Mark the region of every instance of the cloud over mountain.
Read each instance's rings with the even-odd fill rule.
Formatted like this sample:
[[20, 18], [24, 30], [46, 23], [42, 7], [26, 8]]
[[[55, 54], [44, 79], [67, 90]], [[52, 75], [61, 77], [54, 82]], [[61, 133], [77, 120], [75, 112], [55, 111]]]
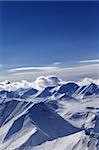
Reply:
[[[65, 81], [67, 80], [64, 81], [58, 77], [54, 75], [49, 75], [51, 76], [42, 76], [38, 77], [33, 81], [30, 82], [26, 80], [22, 80], [19, 82], [10, 82], [9, 80], [3, 81], [5, 82], [0, 82], [0, 90], [9, 90], [7, 91], [15, 90], [21, 88], [25, 89], [27, 88], [31, 88], [42, 89], [46, 87], [55, 86], [59, 84], [66, 83], [64, 82], [69, 82], [69, 80]], [[82, 78], [81, 80], [77, 81], [77, 84], [82, 86], [83, 85], [87, 85], [91, 83], [96, 83], [94, 84], [99, 85], [99, 79], [94, 79], [86, 77], [87, 78]]]
[[99, 79], [94, 79], [86, 77], [87, 78], [84, 78], [77, 82], [79, 85], [87, 85], [91, 83], [93, 83], [97, 85], [99, 85]]
[[52, 75], [45, 77], [46, 76], [41, 76], [37, 78], [34, 82], [38, 87], [43, 88], [49, 86], [54, 86], [61, 82], [62, 80], [56, 76], [50, 76]]

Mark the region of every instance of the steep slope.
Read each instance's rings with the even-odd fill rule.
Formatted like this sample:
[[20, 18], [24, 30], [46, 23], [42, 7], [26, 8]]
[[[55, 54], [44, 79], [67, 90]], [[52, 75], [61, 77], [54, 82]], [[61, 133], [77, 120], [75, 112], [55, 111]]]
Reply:
[[31, 88], [29, 89], [22, 94], [21, 98], [24, 99], [25, 99], [37, 93], [39, 91], [33, 88]]
[[54, 93], [50, 91], [55, 87], [47, 87], [39, 93], [37, 97], [41, 98], [45, 98], [50, 96]]
[[70, 96], [80, 87], [75, 83], [71, 82], [66, 84], [65, 84], [61, 86], [58, 92], [60, 93], [64, 93]]
[[[3, 114], [3, 116], [1, 120], [0, 138], [2, 142], [1, 144], [1, 148], [9, 148], [13, 149], [13, 147], [17, 148], [21, 146], [22, 150], [24, 147], [26, 148], [31, 146], [32, 147], [42, 143], [45, 141], [54, 139], [60, 137], [66, 136], [79, 131], [82, 130], [73, 126], [72, 125], [50, 109], [45, 103], [41, 102], [37, 104], [30, 103], [26, 102], [14, 101], [10, 101], [6, 103], [5, 103], [2, 110], [1, 109], [1, 114]], [[16, 140], [17, 142], [19, 138], [23, 140], [16, 147], [14, 144]], [[26, 137], [27, 138], [23, 139], [23, 133], [26, 133]], [[30, 127], [32, 131], [33, 129], [33, 132], [30, 131]], [[3, 129], [7, 128], [6, 129], [6, 130]]]
[[56, 139], [55, 140], [46, 142], [40, 145], [33, 148], [30, 148], [30, 150], [52, 150], [50, 149], [57, 150], [81, 150], [79, 149], [84, 150], [99, 150], [99, 140], [98, 138], [87, 135], [86, 135], [84, 131], [82, 131], [71, 135]]
[[78, 89], [73, 95], [75, 97], [79, 98], [83, 98], [83, 99], [89, 96], [96, 95], [98, 95], [99, 93], [99, 88], [96, 84], [92, 83], [86, 86], [83, 86], [79, 88]]

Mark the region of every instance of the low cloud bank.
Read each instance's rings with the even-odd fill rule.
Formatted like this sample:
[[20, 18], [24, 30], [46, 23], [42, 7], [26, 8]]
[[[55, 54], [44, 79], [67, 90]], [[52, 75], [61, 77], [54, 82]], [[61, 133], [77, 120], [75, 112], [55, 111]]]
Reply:
[[[35, 81], [31, 82], [29, 82], [25, 80], [23, 80], [19, 82], [11, 82], [7, 80], [3, 82], [0, 82], [0, 91], [3, 90], [13, 91], [21, 88], [25, 89], [30, 88], [34, 88], [39, 90], [49, 86], [56, 86], [56, 85], [68, 82], [70, 81], [63, 81], [59, 78], [57, 76], [51, 75], [49, 76], [41, 76], [37, 78], [36, 79]], [[85, 77], [87, 78], [84, 78], [78, 81], [77, 82], [78, 85], [87, 85], [91, 83], [96, 83], [94, 84], [99, 85], [99, 79], [95, 79], [89, 78]]]
[[36, 78], [36, 80], [32, 82], [29, 82], [25, 80], [23, 80], [19, 82], [11, 82], [7, 80], [3, 82], [0, 83], [0, 90], [6, 90], [11, 91], [12, 90], [16, 90], [20, 88], [24, 88], [24, 89], [28, 88], [32, 88], [41, 89], [49, 86], [53, 86], [57, 85], [63, 81], [59, 78], [55, 76], [45, 76], [47, 77], [43, 76], [39, 76], [41, 77]]
[[84, 78], [77, 82], [77, 84], [82, 85], [87, 85], [91, 83], [93, 83], [97, 85], [99, 85], [99, 79], [95, 79], [89, 78], [85, 77], [87, 78]]

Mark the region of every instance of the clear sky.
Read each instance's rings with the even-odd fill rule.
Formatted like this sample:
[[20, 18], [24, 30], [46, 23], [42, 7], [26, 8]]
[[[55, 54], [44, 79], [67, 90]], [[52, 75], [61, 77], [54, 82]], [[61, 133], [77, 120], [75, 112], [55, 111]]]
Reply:
[[59, 64], [56, 62], [65, 62], [65, 63], [78, 61], [98, 59], [99, 57], [99, 1], [88, 2], [84, 1], [72, 2], [65, 1], [61, 2], [51, 2], [53, 1], [47, 2], [48, 1], [42, 2], [27, 1], [23, 2], [19, 1], [13, 2], [9, 2], [1, 2], [1, 26], [0, 24], [2, 30], [1, 35], [1, 48], [0, 52], [1, 56], [1, 60], [0, 64], [3, 65], [2, 70], [11, 68], [23, 67], [44, 66], [48, 66], [51, 64]]

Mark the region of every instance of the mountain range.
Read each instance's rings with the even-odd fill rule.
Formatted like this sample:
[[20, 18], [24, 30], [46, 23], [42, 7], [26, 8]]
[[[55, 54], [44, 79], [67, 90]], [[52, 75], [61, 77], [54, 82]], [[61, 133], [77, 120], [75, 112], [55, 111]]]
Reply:
[[93, 82], [86, 84], [81, 84], [81, 85], [74, 81], [64, 82], [56, 77], [52, 77], [46, 85], [41, 85], [41, 78], [39, 86], [36, 85], [38, 83], [32, 84], [26, 84], [29, 82], [25, 82], [23, 87], [23, 82], [19, 83], [7, 81], [0, 83], [0, 150], [52, 150], [81, 150], [79, 149], [88, 150], [99, 150], [99, 85]]

